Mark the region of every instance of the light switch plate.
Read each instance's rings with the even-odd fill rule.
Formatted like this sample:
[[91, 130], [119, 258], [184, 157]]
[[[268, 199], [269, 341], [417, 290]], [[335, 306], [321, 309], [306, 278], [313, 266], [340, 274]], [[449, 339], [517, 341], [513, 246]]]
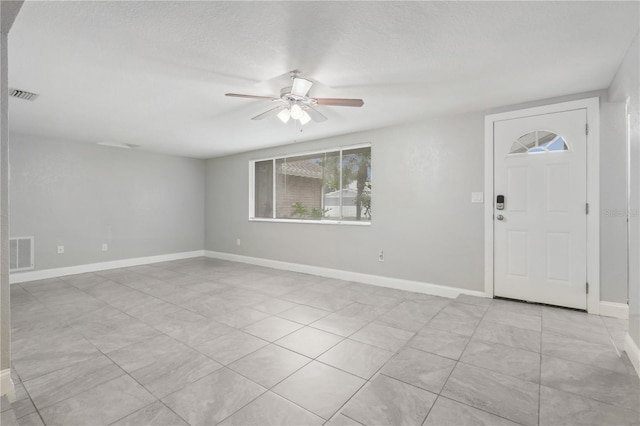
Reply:
[[482, 192], [472, 192], [471, 197], [471, 202], [474, 203], [483, 203], [484, 201], [484, 193]]

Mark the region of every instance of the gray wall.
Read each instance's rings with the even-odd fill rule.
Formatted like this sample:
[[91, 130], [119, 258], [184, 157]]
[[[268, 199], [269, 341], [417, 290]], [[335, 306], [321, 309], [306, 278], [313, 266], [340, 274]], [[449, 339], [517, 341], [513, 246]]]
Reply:
[[[470, 203], [471, 191], [483, 191], [483, 140], [484, 119], [481, 113], [349, 135], [209, 160], [207, 164], [205, 246], [209, 250], [318, 266], [477, 290], [483, 290], [483, 205]], [[292, 154], [327, 148], [368, 142], [372, 143], [372, 223], [370, 227], [362, 226], [248, 222], [248, 161], [272, 155]], [[385, 250], [385, 263], [378, 262], [378, 250]], [[241, 238], [242, 246], [236, 246], [236, 238]]]
[[[15, 1], [11, 2], [3, 1], [0, 5], [0, 372], [10, 368], [10, 333], [11, 323], [8, 259], [9, 214], [8, 155], [9, 139], [8, 124], [8, 34], [17, 15], [22, 6], [23, 1]], [[7, 388], [6, 383], [2, 383], [4, 388], [0, 389], [0, 394], [8, 394], [12, 399], [15, 391]]]
[[627, 177], [626, 164], [627, 152], [625, 110], [625, 104], [601, 102], [601, 140], [600, 195], [601, 213], [600, 218], [601, 270], [600, 274], [601, 284], [600, 300], [627, 303], [627, 225], [626, 217], [627, 205]]
[[640, 164], [640, 86], [639, 82], [640, 68], [640, 46], [639, 37], [637, 34], [610, 86], [609, 91], [610, 100], [621, 102], [629, 100], [628, 111], [633, 116], [634, 124], [631, 128], [629, 152], [630, 173], [629, 200], [629, 208], [632, 213], [629, 219], [629, 307], [630, 311], [629, 328], [629, 334], [634, 340], [637, 346], [640, 346], [640, 214]]
[[[8, 200], [8, 122], [7, 49], [7, 35], [4, 31], [0, 31], [0, 371], [10, 368], [10, 309], [9, 268], [7, 252], [8, 252], [9, 217]], [[1, 393], [7, 393], [4, 389]], [[0, 20], [2, 16], [0, 11]]]
[[[10, 233], [12, 237], [35, 236], [35, 264], [37, 270], [132, 258], [197, 250], [203, 249], [204, 221], [204, 185], [205, 163], [201, 160], [81, 143], [51, 141], [13, 134], [10, 149], [10, 208], [11, 220]], [[65, 245], [65, 254], [57, 254], [57, 245]], [[107, 252], [101, 252], [102, 242], [110, 245]]]
[[[484, 143], [484, 115], [493, 113], [595, 96], [600, 96], [603, 121], [615, 116], [620, 106], [606, 102], [607, 91], [599, 91], [539, 101], [487, 111], [331, 138], [208, 160], [207, 164], [205, 246], [208, 250], [419, 281], [480, 291], [484, 290], [484, 268], [483, 205], [470, 203], [471, 192], [483, 191]], [[248, 160], [366, 142], [372, 143], [373, 222], [371, 227], [282, 223], [248, 222]], [[601, 225], [603, 232], [614, 233], [601, 241], [602, 260], [601, 265], [601, 299], [622, 304], [627, 300], [626, 271], [626, 239], [618, 221], [602, 216]], [[606, 123], [602, 127], [601, 140], [607, 172], [602, 175], [601, 189], [616, 192], [605, 199], [608, 205], [624, 203], [624, 173], [625, 145], [618, 127]], [[378, 250], [385, 250], [385, 263], [377, 262]], [[236, 246], [236, 238], [241, 238], [242, 246]]]

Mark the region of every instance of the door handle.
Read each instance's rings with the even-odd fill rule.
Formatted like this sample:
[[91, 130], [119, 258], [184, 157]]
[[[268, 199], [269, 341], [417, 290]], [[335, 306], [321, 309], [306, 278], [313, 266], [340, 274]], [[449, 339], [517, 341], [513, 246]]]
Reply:
[[497, 216], [497, 220], [502, 221], [504, 220], [504, 216], [500, 214], [500, 215]]

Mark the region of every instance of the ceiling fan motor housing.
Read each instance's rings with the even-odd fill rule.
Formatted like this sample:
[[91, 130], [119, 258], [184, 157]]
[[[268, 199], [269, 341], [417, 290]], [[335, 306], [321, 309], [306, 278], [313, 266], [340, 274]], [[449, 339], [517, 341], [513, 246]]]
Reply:
[[302, 106], [308, 106], [317, 104], [316, 100], [307, 96], [302, 96], [296, 95], [291, 93], [292, 86], [288, 86], [281, 89], [280, 94], [280, 99], [291, 104], [296, 103], [300, 104]]

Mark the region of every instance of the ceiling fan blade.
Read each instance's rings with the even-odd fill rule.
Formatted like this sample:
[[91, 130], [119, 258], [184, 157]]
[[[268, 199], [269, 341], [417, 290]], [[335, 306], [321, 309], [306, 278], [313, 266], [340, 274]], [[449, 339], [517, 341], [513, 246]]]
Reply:
[[278, 106], [260, 114], [252, 118], [252, 120], [260, 120], [272, 115], [276, 115], [279, 111], [283, 109], [283, 106]]
[[356, 99], [334, 98], [316, 98], [317, 104], [319, 105], [340, 106], [361, 107], [364, 103], [362, 99]]
[[226, 93], [225, 96], [232, 97], [248, 98], [255, 99], [274, 99], [273, 97], [269, 96], [263, 96], [251, 95], [232, 93]]
[[312, 85], [314, 85], [312, 81], [297, 77], [294, 77], [291, 92], [292, 95], [301, 96], [306, 96]]
[[316, 122], [322, 122], [327, 120], [327, 117], [309, 105], [305, 110], [313, 121]]

